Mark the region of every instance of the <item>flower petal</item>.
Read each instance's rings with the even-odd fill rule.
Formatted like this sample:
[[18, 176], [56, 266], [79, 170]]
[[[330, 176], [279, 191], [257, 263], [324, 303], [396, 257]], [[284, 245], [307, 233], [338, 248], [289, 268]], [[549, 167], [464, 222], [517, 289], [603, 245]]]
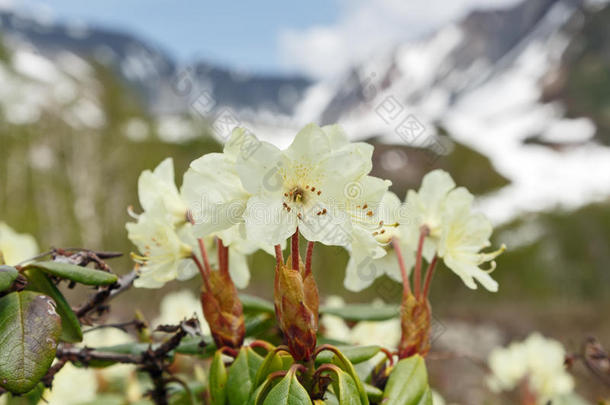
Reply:
[[229, 271], [232, 279], [237, 288], [241, 289], [245, 288], [249, 284], [250, 278], [250, 272], [246, 256], [237, 250], [237, 249], [229, 247]]
[[228, 228], [242, 221], [242, 216], [249, 195], [241, 185], [241, 181], [235, 170], [233, 161], [227, 155], [216, 153], [204, 155], [204, 156], [192, 162], [184, 177], [181, 193], [196, 223], [195, 232], [199, 238]]
[[287, 212], [282, 205], [282, 200], [271, 196], [260, 195], [251, 197], [248, 201], [244, 216], [247, 237], [251, 240], [256, 240], [263, 244], [270, 245], [275, 245], [284, 243], [287, 238], [294, 234], [297, 226], [297, 221], [295, 216]]
[[273, 145], [267, 142], [260, 141], [259, 145], [251, 154], [239, 156], [236, 161], [236, 170], [243, 186], [250, 194], [267, 193], [281, 193], [282, 182], [281, 171], [281, 151]]

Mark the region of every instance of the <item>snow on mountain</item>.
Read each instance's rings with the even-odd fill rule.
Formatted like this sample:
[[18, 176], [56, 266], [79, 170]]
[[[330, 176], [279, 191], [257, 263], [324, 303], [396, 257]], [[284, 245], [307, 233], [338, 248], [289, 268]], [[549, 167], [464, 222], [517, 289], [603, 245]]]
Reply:
[[[317, 117], [323, 123], [340, 122], [355, 139], [366, 139], [375, 136], [387, 142], [435, 148], [437, 128], [444, 128], [452, 138], [488, 156], [497, 170], [511, 181], [510, 185], [480, 201], [481, 209], [499, 223], [507, 221], [524, 212], [545, 210], [557, 207], [572, 208], [610, 196], [610, 148], [597, 143], [595, 122], [585, 117], [568, 118], [562, 102], [545, 103], [541, 101], [544, 81], [559, 69], [562, 57], [570, 39], [565, 25], [581, 13], [583, 3], [576, 1], [552, 0], [530, 0], [507, 10], [475, 12], [460, 22], [443, 28], [427, 38], [400, 46], [389, 55], [381, 55], [358, 67], [339, 85], [318, 85], [318, 93], [309, 94], [313, 100], [304, 100], [297, 110], [303, 113], [302, 122], [311, 119], [311, 106], [324, 97], [329, 100]], [[327, 95], [332, 87], [336, 89], [333, 95]], [[540, 142], [527, 142], [534, 137]]]

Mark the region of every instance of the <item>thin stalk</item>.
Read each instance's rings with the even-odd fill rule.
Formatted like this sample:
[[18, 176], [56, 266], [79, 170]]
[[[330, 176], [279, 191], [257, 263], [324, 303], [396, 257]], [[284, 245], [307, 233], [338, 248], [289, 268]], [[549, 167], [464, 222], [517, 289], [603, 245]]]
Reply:
[[218, 238], [217, 240], [218, 246], [218, 260], [220, 272], [227, 273], [229, 272], [229, 264], [228, 247], [224, 246], [222, 240]]
[[398, 239], [393, 239], [392, 243], [397, 256], [399, 266], [403, 282], [403, 292], [404, 296], [411, 295], [411, 291], [408, 274], [407, 273], [406, 267], [404, 263], [404, 259], [401, 248], [400, 248]]
[[195, 263], [198, 269], [203, 280], [205, 286], [208, 291], [210, 291], [210, 286], [209, 282], [208, 273], [203, 266], [201, 262], [197, 256], [193, 253], [191, 257]]
[[426, 274], [425, 283], [424, 281], [423, 297], [426, 298], [428, 297], [432, 278], [434, 273], [438, 258], [439, 257], [435, 255], [429, 265]]
[[314, 242], [309, 241], [307, 246], [306, 259], [305, 271], [305, 275], [309, 275], [311, 273], [312, 259], [314, 244]]
[[198, 242], [201, 255], [203, 260], [203, 264], [205, 269], [208, 273], [211, 272], [211, 267], [210, 267], [208, 258], [207, 253], [204, 242], [202, 238], [198, 238]]
[[299, 258], [300, 260], [299, 251], [299, 233], [298, 226], [297, 228], [291, 239], [291, 245], [292, 265], [292, 269], [297, 270], [299, 270]]
[[421, 227], [419, 239], [416, 260], [414, 271], [414, 281], [413, 279], [415, 297], [419, 299], [420, 295], [421, 287], [421, 270], [422, 264], [423, 246], [425, 238], [427, 235], [427, 228]]
[[275, 245], [275, 252], [277, 265], [278, 269], [282, 266], [283, 266], [284, 262], [282, 250], [280, 245], [278, 244], [279, 245]]

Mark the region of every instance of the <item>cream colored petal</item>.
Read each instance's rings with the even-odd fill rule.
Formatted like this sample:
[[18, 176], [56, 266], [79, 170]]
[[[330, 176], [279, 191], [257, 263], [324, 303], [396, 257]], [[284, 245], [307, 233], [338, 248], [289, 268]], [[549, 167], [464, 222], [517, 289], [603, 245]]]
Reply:
[[294, 162], [299, 162], [305, 165], [312, 166], [331, 152], [331, 145], [329, 137], [321, 128], [314, 124], [308, 124], [297, 133], [290, 146], [284, 151], [284, 155], [290, 160]]
[[249, 283], [250, 279], [250, 272], [246, 255], [243, 254], [233, 248], [229, 248], [229, 269], [231, 277], [237, 288], [241, 289], [246, 288]]
[[196, 224], [195, 233], [199, 238], [228, 228], [243, 221], [242, 217], [249, 195], [243, 187], [232, 160], [223, 154], [214, 153], [205, 155], [191, 163], [190, 167], [185, 174], [181, 192]]
[[447, 193], [455, 187], [455, 183], [449, 174], [442, 170], [438, 169], [429, 173], [424, 177], [418, 194], [421, 199], [423, 204], [431, 210], [437, 210], [442, 203]]
[[12, 265], [16, 265], [21, 262], [36, 256], [39, 252], [37, 243], [33, 236], [26, 234], [18, 234], [4, 222], [0, 222], [0, 251], [6, 264]]
[[296, 231], [297, 225], [297, 220], [296, 216], [288, 212], [282, 205], [282, 200], [266, 196], [253, 196], [248, 201], [244, 216], [247, 238], [251, 240], [256, 240], [263, 244], [270, 245], [274, 245], [281, 244]]

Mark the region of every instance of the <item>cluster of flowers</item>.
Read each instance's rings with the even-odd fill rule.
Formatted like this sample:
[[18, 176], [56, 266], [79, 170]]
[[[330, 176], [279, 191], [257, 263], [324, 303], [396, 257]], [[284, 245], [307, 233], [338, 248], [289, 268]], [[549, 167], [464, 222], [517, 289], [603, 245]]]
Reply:
[[[243, 341], [244, 319], [236, 287], [244, 287], [250, 279], [245, 256], [259, 249], [275, 253], [276, 261], [274, 302], [279, 325], [296, 360], [307, 360], [315, 350], [318, 325], [319, 293], [310, 267], [314, 243], [343, 247], [351, 252], [344, 284], [349, 290], [362, 290], [384, 273], [404, 284], [401, 315], [402, 337], [398, 353], [401, 358], [428, 353], [430, 342], [430, 308], [427, 297], [433, 272], [439, 258], [471, 288], [477, 288], [476, 280], [491, 292], [499, 287], [489, 274], [495, 267], [493, 260], [505, 247], [489, 253], [480, 252], [490, 245], [491, 223], [483, 215], [472, 212], [473, 196], [465, 188], [457, 187], [449, 175], [439, 169], [424, 177], [420, 192], [409, 191], [404, 203], [389, 191], [390, 181], [371, 176], [373, 148], [371, 144], [351, 141], [338, 125], [321, 127], [311, 124], [299, 131], [289, 148], [281, 150], [243, 129], [234, 130], [222, 153], [207, 154], [192, 162], [185, 174], [181, 189], [176, 188], [172, 161], [168, 158], [153, 171], [145, 171], [139, 178], [138, 191], [143, 213], [135, 216], [137, 222], [127, 224], [128, 235], [142, 254], [132, 256], [140, 265], [140, 276], [135, 286], [156, 288], [173, 279], [187, 279], [199, 272], [203, 278], [202, 301], [204, 313], [217, 346], [239, 347]], [[309, 242], [304, 263], [299, 254], [299, 234]], [[282, 251], [287, 238], [291, 238], [291, 255], [285, 263]], [[422, 283], [422, 261], [430, 263]], [[488, 270], [480, 269], [485, 262], [492, 262]], [[412, 290], [409, 272], [412, 266], [413, 272]]]
[[561, 343], [552, 339], [548, 339], [537, 333], [533, 333], [526, 340], [512, 343], [508, 347], [494, 349], [489, 357], [489, 364], [492, 374], [488, 380], [488, 384], [493, 391], [510, 391], [520, 387], [522, 394], [532, 398], [532, 402], [540, 405], [559, 402], [574, 390], [574, 381], [572, 377], [567, 371], [564, 365], [566, 353]]
[[[127, 224], [129, 235], [142, 254], [133, 256], [141, 265], [137, 286], [155, 288], [172, 279], [188, 279], [197, 273], [196, 261], [207, 261], [198, 248], [202, 239], [207, 250], [216, 250], [220, 244], [228, 249], [229, 272], [237, 287], [245, 287], [249, 279], [245, 256], [261, 248], [270, 253], [298, 231], [307, 241], [346, 247], [351, 253], [345, 280], [346, 288], [357, 291], [367, 287], [378, 277], [385, 273], [398, 281], [405, 281], [391, 243], [401, 248], [402, 261], [407, 270], [416, 264], [418, 247], [421, 243], [423, 257], [430, 262], [437, 256], [471, 288], [476, 288], [475, 279], [492, 292], [499, 288], [489, 274], [494, 267], [493, 259], [504, 249], [489, 253], [480, 253], [488, 245], [493, 226], [483, 215], [472, 213], [473, 196], [464, 188], [458, 187], [447, 173], [437, 170], [425, 176], [420, 192], [410, 191], [404, 203], [388, 190], [391, 182], [371, 176], [373, 147], [366, 143], [351, 143], [339, 126], [320, 127], [310, 124], [301, 130], [287, 150], [280, 150], [243, 129], [236, 129], [226, 144], [223, 153], [207, 154], [191, 163], [180, 190], [175, 186], [172, 159], [165, 160], [155, 170], [142, 173], [138, 185], [140, 202], [144, 212], [136, 217], [138, 222]], [[480, 269], [481, 264], [491, 261], [490, 270]]]

